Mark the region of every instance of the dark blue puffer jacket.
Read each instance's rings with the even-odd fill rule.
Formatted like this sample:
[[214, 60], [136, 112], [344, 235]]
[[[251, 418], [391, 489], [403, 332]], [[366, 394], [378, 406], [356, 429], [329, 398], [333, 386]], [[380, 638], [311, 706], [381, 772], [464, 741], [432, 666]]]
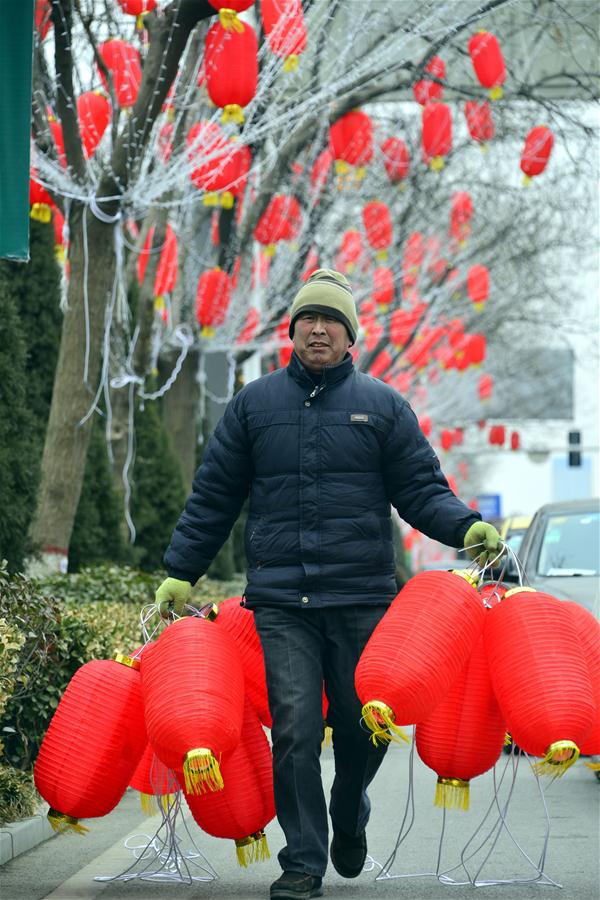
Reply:
[[318, 387], [294, 353], [288, 366], [247, 384], [230, 402], [211, 439], [164, 559], [170, 576], [195, 582], [206, 570], [229, 533], [249, 492], [250, 506], [245, 537], [247, 568], [246, 606], [289, 604], [306, 608], [361, 603], [390, 603], [396, 593], [390, 503], [405, 521], [431, 537], [449, 546], [462, 547], [465, 530], [480, 517], [455, 497], [441, 471], [437, 457], [421, 431], [409, 405], [397, 392], [378, 380], [355, 370], [349, 353], [339, 365], [326, 371]]

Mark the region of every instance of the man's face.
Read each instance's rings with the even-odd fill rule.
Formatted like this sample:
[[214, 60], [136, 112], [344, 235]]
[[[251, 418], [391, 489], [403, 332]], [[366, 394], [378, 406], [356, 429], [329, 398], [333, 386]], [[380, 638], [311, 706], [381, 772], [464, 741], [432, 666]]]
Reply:
[[293, 341], [294, 349], [301, 362], [309, 369], [316, 372], [320, 372], [326, 367], [334, 366], [342, 361], [351, 344], [348, 332], [344, 324], [334, 317], [320, 313], [312, 312], [304, 312], [295, 320]]

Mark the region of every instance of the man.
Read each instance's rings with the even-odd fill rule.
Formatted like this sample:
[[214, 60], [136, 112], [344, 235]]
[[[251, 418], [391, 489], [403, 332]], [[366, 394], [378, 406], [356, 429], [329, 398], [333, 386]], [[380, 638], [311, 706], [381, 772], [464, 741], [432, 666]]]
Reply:
[[383, 758], [385, 747], [374, 747], [360, 723], [361, 705], [354, 688], [354, 670], [366, 642], [396, 594], [391, 517], [391, 503], [408, 523], [444, 544], [459, 547], [484, 543], [481, 560], [498, 547], [499, 534], [453, 494], [407, 402], [386, 384], [355, 370], [349, 348], [355, 342], [359, 326], [351, 288], [343, 274], [318, 269], [298, 292], [291, 307], [289, 333], [295, 348], [288, 366], [247, 384], [230, 402], [210, 442], [164, 559], [170, 575], [155, 594], [163, 614], [171, 607], [180, 613], [190, 596], [192, 584], [204, 573], [226, 538], [249, 492], [250, 504], [246, 533], [248, 568], [244, 603], [253, 612], [264, 653], [271, 715], [276, 812], [288, 843], [278, 856], [284, 874], [271, 886], [271, 900], [304, 900], [321, 895], [328, 854], [328, 821], [319, 760], [323, 732], [322, 687], [324, 682], [329, 704], [327, 719], [333, 730], [335, 773], [329, 808], [333, 829], [330, 857], [337, 872], [350, 879], [361, 873], [367, 850], [365, 831], [371, 808], [366, 791]]

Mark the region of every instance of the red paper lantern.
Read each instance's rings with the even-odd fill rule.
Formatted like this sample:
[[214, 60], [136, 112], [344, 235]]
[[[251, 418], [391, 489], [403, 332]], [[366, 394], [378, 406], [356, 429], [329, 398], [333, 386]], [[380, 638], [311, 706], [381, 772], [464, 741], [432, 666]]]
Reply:
[[[173, 291], [176, 283], [178, 267], [178, 248], [176, 235], [171, 225], [167, 223], [165, 235], [165, 240], [160, 252], [160, 256], [156, 271], [153, 294], [157, 298]], [[153, 225], [149, 230], [143, 248], [138, 256], [137, 269], [138, 280], [141, 285], [144, 279], [148, 260], [152, 251], [152, 245], [155, 229]]]
[[430, 437], [432, 429], [432, 424], [431, 420], [429, 416], [419, 417], [419, 425], [425, 437]]
[[454, 443], [454, 432], [450, 429], [443, 429], [440, 433], [440, 444], [443, 450], [447, 452], [451, 449]]
[[519, 450], [520, 446], [520, 437], [518, 431], [512, 431], [510, 437], [510, 448], [514, 451]]
[[488, 374], [482, 374], [479, 380], [478, 387], [478, 392], [479, 400], [483, 402], [491, 398], [493, 389], [493, 377]]
[[48, 121], [49, 127], [53, 137], [59, 163], [63, 168], [67, 168], [67, 163], [62, 125], [53, 115], [48, 115]]
[[378, 267], [373, 270], [373, 287], [372, 296], [373, 300], [378, 307], [380, 311], [385, 312], [389, 306], [394, 300], [394, 276], [392, 270], [387, 267]]
[[139, 791], [142, 809], [147, 816], [151, 815], [156, 812], [156, 805], [159, 804], [165, 807], [171, 798], [179, 789], [174, 773], [163, 764], [157, 757], [151, 744], [148, 742], [129, 784], [130, 788]]
[[99, 91], [89, 91], [80, 95], [77, 100], [77, 112], [80, 132], [83, 144], [84, 153], [87, 159], [93, 155], [111, 119], [112, 111], [109, 99]]
[[600, 755], [600, 624], [594, 614], [578, 603], [570, 601], [560, 601], [566, 605], [570, 612], [580, 643], [582, 651], [587, 663], [596, 706], [596, 713], [591, 731], [581, 744], [580, 749], [582, 755]]
[[225, 321], [231, 293], [231, 281], [229, 275], [218, 267], [204, 271], [200, 276], [197, 287], [195, 312], [198, 323], [202, 329], [203, 337], [213, 337], [215, 328]]
[[418, 306], [409, 311], [402, 309], [395, 310], [390, 317], [390, 339], [392, 344], [398, 348], [402, 348], [406, 345], [413, 335], [424, 312], [425, 306]]
[[462, 245], [467, 240], [471, 233], [471, 221], [473, 214], [473, 204], [471, 194], [467, 191], [458, 191], [453, 194], [452, 199], [450, 217], [450, 235]]
[[467, 292], [470, 299], [473, 303], [476, 310], [480, 311], [487, 300], [489, 296], [489, 271], [485, 265], [477, 264], [470, 267], [467, 274]]
[[[421, 79], [413, 85], [413, 92], [415, 99], [421, 106], [435, 100], [440, 100], [443, 94], [443, 85], [428, 79]], [[424, 71], [440, 79], [446, 78], [446, 70], [444, 61], [439, 57], [433, 56], [426, 66]]]
[[469, 809], [469, 780], [492, 768], [502, 752], [505, 734], [505, 724], [493, 691], [482, 635], [477, 642], [465, 667], [446, 696], [428, 717], [416, 724], [416, 747], [421, 760], [438, 774], [434, 803], [438, 807]]
[[117, 0], [122, 10], [129, 15], [138, 16], [145, 14], [152, 11], [156, 8], [156, 0]]
[[54, 202], [49, 194], [37, 179], [37, 172], [32, 166], [30, 170], [29, 193], [30, 217], [38, 221], [49, 223], [51, 220]]
[[368, 242], [372, 249], [377, 250], [377, 258], [382, 260], [387, 258], [387, 251], [391, 244], [393, 235], [392, 223], [389, 209], [386, 203], [378, 201], [372, 201], [364, 205], [362, 212], [362, 217]]
[[[254, 622], [254, 616], [252, 612], [240, 606], [241, 597], [233, 597], [221, 602], [216, 622], [218, 626], [223, 628], [231, 635], [237, 646], [244, 673], [245, 694], [258, 715], [262, 724], [271, 728], [271, 717], [269, 709], [263, 651]], [[284, 337], [288, 337], [287, 329], [289, 321], [289, 316]]]
[[467, 340], [468, 348], [468, 359], [470, 365], [479, 366], [485, 360], [487, 351], [487, 340], [485, 334], [477, 333], [468, 336]]
[[234, 197], [242, 194], [245, 188], [252, 157], [249, 147], [239, 141], [227, 138], [217, 124], [207, 121], [193, 124], [187, 135], [188, 159], [193, 163], [200, 163], [191, 171], [190, 178], [196, 187], [209, 193], [203, 199], [204, 205], [214, 205], [218, 203], [225, 208], [232, 208]]
[[333, 163], [333, 157], [330, 150], [327, 148], [320, 153], [316, 158], [311, 170], [310, 178], [312, 190], [316, 193], [320, 193], [324, 188], [329, 178], [331, 167]]
[[211, 6], [220, 13], [224, 11], [233, 10], [236, 14], [244, 11], [254, 4], [254, 0], [208, 0]]
[[236, 846], [236, 851], [239, 864], [246, 867], [248, 863], [270, 858], [264, 830], [275, 814], [271, 749], [256, 712], [250, 702], [244, 704], [243, 723], [239, 741], [234, 749], [222, 760], [222, 768], [224, 787], [218, 792], [199, 796], [192, 794], [182, 785], [189, 808], [196, 823], [206, 832], [216, 837], [234, 839]]
[[212, 102], [223, 109], [222, 121], [244, 122], [243, 108], [252, 100], [256, 93], [258, 73], [257, 51], [258, 47], [256, 34], [253, 28], [235, 17], [236, 24], [226, 28], [220, 22], [215, 22], [209, 29], [206, 35], [204, 61], [207, 91]]
[[468, 48], [474, 70], [479, 83], [484, 87], [489, 89], [490, 99], [495, 100], [501, 98], [503, 92], [501, 87], [505, 80], [506, 74], [504, 59], [496, 36], [486, 30], [482, 30], [470, 37]]
[[272, 255], [278, 242], [283, 240], [287, 241], [292, 240], [299, 234], [302, 226], [302, 212], [297, 199], [293, 195], [277, 194], [272, 197], [257, 224], [253, 233], [256, 240], [267, 247], [266, 252]]
[[[105, 65], [112, 77], [117, 102], [121, 108], [131, 107], [135, 104], [138, 94], [142, 76], [139, 52], [130, 44], [119, 39], [110, 39], [99, 46], [99, 53]], [[109, 93], [109, 83], [103, 71], [99, 68], [99, 74], [105, 90]]]
[[444, 165], [444, 157], [452, 150], [452, 121], [449, 107], [445, 104], [438, 102], [431, 102], [422, 107], [422, 147], [432, 169], [438, 172]]
[[[205, 790], [220, 790], [223, 785], [219, 762], [220, 755], [230, 753], [239, 741], [243, 714], [244, 678], [237, 648], [228, 633], [209, 620], [193, 616], [180, 619], [171, 624], [144, 653], [141, 666], [142, 686], [148, 738], [160, 760], [168, 767], [183, 774], [187, 793], [201, 793]], [[168, 702], [164, 701], [168, 685]]]
[[275, 55], [284, 58], [284, 71], [292, 71], [298, 68], [298, 56], [302, 54], [306, 47], [307, 37], [301, 0], [262, 0], [260, 7], [264, 31], [267, 37], [270, 48]]
[[369, 368], [369, 374], [375, 378], [379, 378], [393, 365], [393, 359], [388, 350], [384, 349], [377, 356]]
[[490, 140], [494, 137], [495, 131], [491, 109], [488, 101], [466, 101], [464, 110], [468, 129], [471, 138], [476, 141], [482, 144]]
[[501, 425], [494, 425], [490, 427], [488, 439], [491, 446], [504, 446], [505, 441], [506, 437], [506, 431], [505, 426]]
[[579, 747], [589, 734], [596, 714], [596, 708], [588, 666], [570, 609], [565, 604], [546, 594], [526, 588], [516, 588], [505, 594], [501, 602], [488, 612], [485, 629], [485, 644], [494, 691], [505, 719], [507, 729], [518, 746], [527, 753], [543, 758], [536, 768], [540, 774], [562, 775], [578, 758]]
[[425, 250], [423, 236], [420, 232], [413, 232], [409, 235], [404, 248], [402, 262], [402, 274], [404, 286], [412, 287], [417, 284], [420, 268], [424, 258]]
[[342, 116], [330, 126], [330, 148], [336, 163], [336, 171], [345, 172], [349, 166], [363, 167], [371, 160], [373, 153], [373, 128], [371, 118], [365, 113], [359, 110], [354, 110]]
[[52, 9], [50, 0], [35, 0], [34, 19], [34, 26], [39, 35], [41, 41], [43, 41], [48, 31], [53, 24], [51, 16]]
[[539, 126], [532, 129], [527, 136], [521, 156], [520, 167], [524, 174], [526, 179], [528, 180], [542, 173], [546, 167], [553, 147], [554, 139], [553, 135], [549, 128], [543, 126]]
[[406, 143], [400, 139], [395, 137], [390, 137], [381, 144], [381, 149], [383, 156], [383, 162], [386, 172], [391, 183], [401, 182], [408, 176], [410, 167], [410, 156]]
[[465, 577], [445, 571], [425, 571], [411, 578], [396, 597], [369, 639], [356, 668], [355, 679], [356, 690], [362, 704], [365, 722], [375, 735], [375, 739], [390, 740], [387, 728], [402, 736], [399, 725], [419, 722], [426, 718], [444, 698], [464, 668], [483, 629], [485, 610], [477, 591]]
[[260, 312], [254, 307], [250, 307], [247, 313], [245, 322], [236, 340], [236, 343], [241, 344], [250, 342], [253, 340], [260, 323]]
[[147, 744], [138, 661], [119, 655], [113, 660], [93, 660], [83, 665], [72, 677], [62, 697], [43, 740], [34, 768], [35, 787], [50, 806], [48, 818], [55, 830], [86, 831], [77, 820], [104, 816], [116, 806], [126, 789]]
[[351, 229], [343, 233], [340, 249], [337, 255], [335, 264], [337, 270], [343, 273], [352, 273], [357, 265], [361, 260], [364, 252], [363, 239], [361, 234], [358, 230]]

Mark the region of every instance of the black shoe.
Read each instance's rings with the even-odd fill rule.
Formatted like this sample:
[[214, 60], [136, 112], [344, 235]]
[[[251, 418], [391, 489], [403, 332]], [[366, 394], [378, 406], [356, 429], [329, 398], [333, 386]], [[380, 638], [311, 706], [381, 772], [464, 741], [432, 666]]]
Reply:
[[280, 877], [271, 885], [270, 892], [270, 896], [271, 900], [309, 900], [313, 898], [322, 896], [322, 877], [296, 872], [284, 871]]
[[367, 844], [365, 830], [357, 836], [350, 836], [333, 825], [333, 837], [330, 850], [331, 860], [336, 871], [345, 878], [355, 878], [362, 872], [367, 853]]

